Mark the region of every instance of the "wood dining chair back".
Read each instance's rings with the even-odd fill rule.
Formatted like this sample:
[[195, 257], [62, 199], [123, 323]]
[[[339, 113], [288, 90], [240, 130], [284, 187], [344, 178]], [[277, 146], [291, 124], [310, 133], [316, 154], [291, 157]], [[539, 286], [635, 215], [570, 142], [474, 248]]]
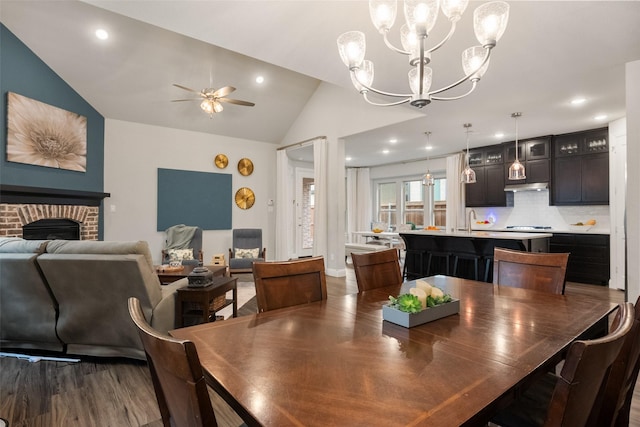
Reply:
[[279, 262], [253, 262], [253, 272], [255, 283], [258, 312], [262, 312], [302, 304], [323, 300], [327, 298], [325, 270], [323, 257], [309, 258]]
[[[638, 297], [634, 307], [635, 320], [631, 330], [626, 339], [618, 356], [614, 362], [604, 387], [601, 400], [596, 406], [596, 412], [592, 414], [590, 425], [599, 427], [616, 426], [629, 426], [630, 408], [635, 386], [640, 368], [640, 297]], [[613, 324], [611, 328], [616, 328], [617, 324]]]
[[633, 304], [625, 303], [619, 306], [614, 329], [606, 336], [591, 340], [576, 340], [570, 346], [566, 358], [559, 376], [549, 373], [529, 387], [512, 405], [501, 411], [492, 419], [492, 423], [505, 427], [522, 427], [533, 426], [556, 427], [590, 426], [593, 418], [592, 408], [596, 407], [601, 400], [605, 382], [610, 374], [612, 366], [619, 354], [627, 337], [632, 330], [635, 319]]
[[493, 284], [523, 288], [559, 294], [564, 294], [566, 269], [569, 253], [535, 253], [499, 248], [494, 248]]
[[356, 277], [357, 284], [359, 292], [386, 286], [401, 284], [403, 280], [398, 257], [398, 251], [394, 249], [381, 251], [357, 254], [352, 254], [352, 259]]
[[146, 355], [164, 427], [217, 427], [216, 421], [202, 369], [195, 346], [192, 342], [175, 339], [157, 332], [149, 325], [142, 310], [140, 302], [137, 298], [131, 297], [128, 301], [129, 313], [139, 332]]

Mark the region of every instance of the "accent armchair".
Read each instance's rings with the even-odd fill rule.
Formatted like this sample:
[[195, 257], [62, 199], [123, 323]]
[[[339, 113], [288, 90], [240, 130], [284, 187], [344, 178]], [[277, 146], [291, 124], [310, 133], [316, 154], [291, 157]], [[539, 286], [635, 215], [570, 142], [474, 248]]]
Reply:
[[252, 273], [253, 269], [253, 263], [256, 261], [266, 261], [266, 249], [262, 244], [262, 229], [234, 229], [232, 233], [232, 248], [229, 248], [229, 271], [230, 275], [244, 273]]
[[203, 265], [202, 239], [202, 228], [180, 224], [170, 227], [166, 231], [167, 235], [165, 243], [165, 247], [162, 251], [162, 263], [167, 264], [174, 259], [180, 260], [183, 265]]

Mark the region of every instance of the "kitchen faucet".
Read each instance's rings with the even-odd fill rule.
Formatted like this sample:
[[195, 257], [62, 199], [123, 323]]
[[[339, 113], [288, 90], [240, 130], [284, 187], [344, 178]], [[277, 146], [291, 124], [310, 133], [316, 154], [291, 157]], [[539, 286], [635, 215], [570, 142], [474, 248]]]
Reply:
[[471, 214], [473, 214], [473, 220], [475, 220], [477, 219], [476, 214], [474, 209], [471, 209], [468, 214], [468, 221], [467, 230], [469, 234], [472, 232], [471, 219]]

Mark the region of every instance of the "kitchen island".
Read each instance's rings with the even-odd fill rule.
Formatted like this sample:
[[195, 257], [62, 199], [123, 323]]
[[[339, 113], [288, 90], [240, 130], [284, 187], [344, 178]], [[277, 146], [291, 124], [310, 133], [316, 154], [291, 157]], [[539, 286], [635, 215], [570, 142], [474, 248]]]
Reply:
[[[429, 230], [417, 230], [398, 233], [405, 242], [407, 252], [405, 260], [404, 273], [405, 279], [410, 280], [427, 276], [436, 272], [448, 275], [476, 278], [487, 281], [492, 281], [492, 269], [493, 251], [495, 247], [534, 252], [548, 252], [551, 233], [537, 233], [486, 231], [459, 231]], [[461, 263], [466, 264], [458, 268]]]

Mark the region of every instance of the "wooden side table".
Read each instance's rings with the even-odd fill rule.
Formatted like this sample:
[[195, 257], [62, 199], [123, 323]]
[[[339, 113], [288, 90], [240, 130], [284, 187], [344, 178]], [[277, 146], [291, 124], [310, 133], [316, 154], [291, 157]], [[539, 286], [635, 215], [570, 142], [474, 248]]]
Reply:
[[[156, 266], [156, 273], [162, 285], [163, 284], [168, 284], [188, 276], [192, 272], [196, 265], [185, 265], [181, 270], [177, 271], [165, 271], [162, 266]], [[205, 265], [211, 272], [212, 270], [214, 276], [227, 276], [227, 267], [223, 265]]]
[[[212, 284], [205, 287], [185, 287], [177, 289], [176, 310], [176, 322], [179, 327], [190, 326], [194, 324], [205, 323], [211, 321], [215, 321], [215, 312], [231, 304], [233, 307], [233, 317], [237, 317], [237, 278], [229, 277], [214, 276]], [[214, 301], [220, 297], [225, 297], [224, 303], [214, 307]], [[225, 296], [228, 291], [232, 291], [232, 298], [228, 300]], [[185, 320], [191, 320], [188, 324]]]

